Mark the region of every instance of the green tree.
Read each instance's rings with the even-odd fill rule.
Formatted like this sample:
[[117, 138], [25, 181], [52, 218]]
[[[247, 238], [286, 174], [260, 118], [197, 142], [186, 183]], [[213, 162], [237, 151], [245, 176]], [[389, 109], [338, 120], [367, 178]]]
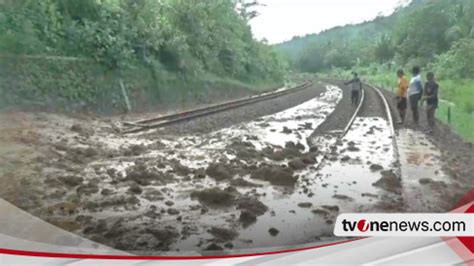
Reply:
[[380, 63], [384, 63], [389, 61], [393, 58], [395, 54], [395, 50], [392, 43], [391, 39], [388, 35], [384, 34], [378, 39], [378, 40], [375, 45], [374, 51], [375, 57]]
[[48, 0], [40, 1], [28, 0], [16, 1], [1, 1], [0, 21], [0, 49], [7, 52], [60, 55], [91, 58], [113, 70], [119, 71], [145, 65], [153, 72], [158, 71], [153, 67], [160, 64], [169, 71], [185, 76], [201, 74], [207, 72], [221, 76], [245, 80], [254, 80], [274, 78], [282, 81], [284, 76], [276, 77], [277, 73], [282, 74], [285, 69], [285, 64], [269, 45], [254, 40], [248, 21], [257, 15], [255, 9], [259, 4], [255, 1], [231, 0], [204, 1], [198, 0], [87, 0], [82, 1], [70, 0]]
[[451, 49], [447, 52], [437, 57], [434, 65], [437, 73], [443, 78], [455, 79], [458, 78], [472, 78], [474, 75], [474, 39], [462, 39], [455, 43]]

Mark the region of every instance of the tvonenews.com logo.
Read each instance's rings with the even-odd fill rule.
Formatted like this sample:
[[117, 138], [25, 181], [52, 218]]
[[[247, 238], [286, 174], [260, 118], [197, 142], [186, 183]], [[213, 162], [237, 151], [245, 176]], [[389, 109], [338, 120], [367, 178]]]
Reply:
[[417, 230], [426, 231], [466, 231], [466, 226], [465, 222], [459, 221], [449, 222], [451, 221], [440, 222], [442, 221], [437, 221], [430, 226], [430, 223], [426, 221], [418, 221], [414, 222], [406, 221], [368, 221], [364, 219], [353, 222], [345, 219], [342, 221], [343, 225], [343, 230], [347, 232], [350, 231], [359, 230], [360, 232], [377, 231], [389, 232], [390, 231], [400, 231], [404, 232], [409, 231], [419, 231]]
[[466, 214], [343, 214], [338, 217], [334, 231], [337, 236], [474, 236], [474, 215]]

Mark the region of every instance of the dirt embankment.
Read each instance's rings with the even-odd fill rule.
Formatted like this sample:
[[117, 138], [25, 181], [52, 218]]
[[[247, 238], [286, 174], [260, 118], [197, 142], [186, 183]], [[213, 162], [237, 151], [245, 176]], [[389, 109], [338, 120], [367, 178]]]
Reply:
[[[437, 148], [441, 151], [440, 161], [442, 170], [448, 175], [452, 182], [449, 185], [445, 184], [444, 188], [440, 190], [438, 185], [437, 191], [445, 191], [444, 196], [446, 203], [443, 207], [446, 211], [454, 207], [463, 196], [467, 194], [470, 190], [474, 188], [474, 144], [464, 140], [447, 125], [437, 120], [436, 127], [433, 133], [426, 135], [430, 141], [434, 143]], [[400, 130], [407, 128], [417, 131], [422, 132], [428, 127], [425, 111], [425, 107], [420, 108], [420, 126], [416, 127], [412, 121], [410, 109], [407, 112], [407, 121], [405, 125], [396, 125], [396, 130]], [[396, 110], [396, 104], [394, 99], [395, 95], [389, 91], [381, 90], [388, 100], [391, 108], [394, 118], [398, 118], [399, 116]], [[429, 186], [436, 183], [425, 180], [421, 182]]]

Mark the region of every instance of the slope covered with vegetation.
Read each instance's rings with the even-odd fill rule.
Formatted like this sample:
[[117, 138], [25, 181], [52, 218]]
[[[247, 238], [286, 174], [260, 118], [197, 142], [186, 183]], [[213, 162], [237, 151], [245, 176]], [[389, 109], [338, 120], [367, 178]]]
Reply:
[[364, 78], [391, 88], [396, 86], [396, 69], [403, 68], [408, 72], [415, 65], [421, 66], [425, 73], [430, 70], [435, 72], [441, 85], [441, 97], [451, 103], [443, 102], [438, 117], [446, 121], [447, 117], [447, 104], [452, 105], [452, 117], [455, 128], [465, 137], [474, 140], [474, 69], [474, 1], [468, 0], [416, 0], [404, 7], [400, 7], [391, 15], [387, 17], [379, 17], [372, 21], [356, 25], [349, 25], [328, 30], [321, 33], [298, 37], [276, 47], [290, 58], [295, 69], [301, 72], [320, 73], [337, 73], [349, 78], [351, 71], [358, 71]]
[[198, 96], [206, 97], [206, 90], [216, 87], [223, 89], [273, 86], [282, 83], [287, 65], [270, 46], [254, 40], [248, 22], [256, 15], [252, 9], [257, 3], [241, 0], [223, 0], [211, 1], [189, 0], [44, 0], [0, 0], [0, 55], [2, 59], [0, 66], [4, 73], [1, 77], [3, 95], [9, 95], [10, 101], [22, 101], [26, 98], [39, 102], [65, 100], [79, 101], [86, 105], [97, 105], [98, 101], [111, 102], [120, 95], [116, 81], [123, 78], [132, 96], [139, 93], [144, 98], [152, 98], [166, 103], [177, 97], [186, 98]]

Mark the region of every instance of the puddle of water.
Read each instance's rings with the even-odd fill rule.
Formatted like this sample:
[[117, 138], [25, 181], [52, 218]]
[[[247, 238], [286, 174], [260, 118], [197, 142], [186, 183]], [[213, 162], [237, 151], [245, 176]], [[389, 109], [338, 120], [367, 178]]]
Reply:
[[[327, 86], [327, 91], [317, 98], [312, 99], [302, 104], [273, 115], [266, 116], [261, 118], [257, 121], [237, 125], [204, 135], [193, 135], [176, 138], [172, 138], [165, 136], [159, 140], [165, 147], [160, 149], [154, 150], [146, 154], [140, 155], [140, 158], [149, 158], [147, 159], [159, 158], [176, 159], [182, 164], [192, 169], [205, 168], [211, 163], [218, 160], [224, 156], [229, 160], [236, 159], [235, 155], [229, 154], [225, 151], [232, 141], [239, 140], [252, 143], [258, 151], [270, 145], [285, 147], [286, 142], [302, 143], [307, 151], [309, 148], [306, 140], [318, 125], [322, 123], [325, 119], [335, 108], [337, 104], [342, 98], [342, 90], [334, 86]], [[128, 143], [124, 143], [125, 140], [111, 137], [100, 136], [100, 142], [113, 149], [119, 147], [127, 146], [135, 144], [149, 145], [153, 143], [152, 141], [143, 139], [138, 136], [134, 138], [126, 138]], [[101, 164], [107, 164], [115, 168], [114, 161], [123, 159], [119, 158], [111, 161], [109, 160], [102, 161]], [[291, 133], [283, 133], [282, 131], [285, 127], [291, 130]], [[261, 124], [267, 124], [263, 128]], [[121, 171], [124, 167], [119, 167]]]
[[[159, 139], [165, 148], [156, 149], [146, 154], [140, 155], [140, 158], [163, 158], [176, 159], [186, 166], [192, 168], [206, 168], [210, 162], [216, 161], [223, 156], [230, 160], [235, 159], [235, 155], [229, 154], [225, 151], [232, 141], [239, 140], [252, 143], [258, 151], [270, 145], [285, 147], [286, 142], [302, 143], [307, 151], [309, 149], [306, 139], [310, 136], [316, 127], [320, 125], [335, 108], [337, 104], [342, 98], [342, 90], [334, 86], [327, 86], [327, 90], [318, 97], [310, 100], [302, 104], [278, 113], [262, 117], [256, 121], [240, 124], [204, 135], [192, 135], [176, 138], [165, 136]], [[150, 145], [154, 142], [141, 138], [139, 133], [125, 139], [99, 134], [96, 138], [97, 142], [111, 149], [136, 145]], [[285, 127], [292, 131], [286, 134], [282, 132]], [[113, 160], [108, 162], [113, 164]]]
[[[256, 121], [245, 124], [238, 125], [225, 129], [210, 134], [210, 139], [217, 135], [218, 141], [212, 143], [211, 147], [215, 148], [221, 145], [216, 144], [223, 139], [232, 139], [243, 136], [250, 136], [257, 138], [253, 139], [244, 138], [244, 141], [248, 141], [255, 145], [258, 151], [259, 150], [269, 145], [279, 146], [284, 147], [286, 142], [291, 141], [305, 145], [306, 149], [309, 149], [306, 140], [312, 133], [316, 127], [320, 125], [325, 119], [335, 108], [338, 103], [342, 98], [342, 90], [334, 86], [327, 86], [327, 90], [318, 97], [299, 105], [276, 114], [263, 117]], [[284, 128], [289, 129], [284, 132]]]
[[[394, 196], [389, 193], [371, 185], [380, 178], [380, 172], [372, 172], [367, 162], [378, 163], [386, 169], [390, 168], [395, 159], [392, 144], [392, 140], [388, 138], [390, 131], [386, 121], [381, 118], [358, 118], [354, 125], [354, 129], [343, 139], [343, 143], [338, 150], [337, 161], [328, 161], [321, 166], [319, 170], [306, 170], [299, 172], [300, 178], [293, 192], [286, 193], [277, 187], [269, 186], [255, 189], [257, 194], [264, 195], [259, 199], [272, 210], [259, 218], [256, 224], [240, 231], [241, 238], [256, 240], [250, 245], [239, 245], [238, 248], [251, 247], [266, 247], [287, 245], [309, 242], [325, 237], [332, 236], [333, 224], [338, 213], [329, 211], [329, 215], [322, 215], [318, 212], [313, 214], [312, 210], [325, 210], [323, 205], [337, 206], [340, 212], [351, 212], [372, 211], [375, 205], [380, 199]], [[278, 229], [281, 233], [274, 237], [267, 232], [272, 227]], [[347, 150], [353, 141], [360, 151], [351, 152]], [[300, 208], [298, 204], [307, 202], [313, 205], [308, 208]], [[339, 161], [346, 156], [351, 156], [350, 160], [343, 162]]]
[[[169, 225], [181, 231], [186, 227], [192, 227], [192, 234], [179, 240], [170, 246], [171, 250], [195, 250], [197, 244], [201, 242], [203, 248], [210, 244], [213, 237], [207, 232], [212, 226], [234, 228], [239, 232], [239, 237], [232, 243], [235, 249], [283, 246], [301, 244], [332, 237], [333, 222], [339, 212], [371, 211], [379, 201], [392, 195], [371, 185], [380, 178], [380, 173], [370, 171], [370, 165], [376, 163], [386, 169], [390, 168], [394, 158], [391, 139], [387, 138], [390, 132], [386, 121], [381, 118], [357, 118], [354, 124], [354, 128], [342, 141], [333, 155], [318, 169], [308, 169], [294, 173], [299, 176], [299, 181], [293, 189], [272, 186], [265, 182], [251, 179], [248, 175], [241, 178], [261, 186], [249, 188], [236, 188], [241, 195], [255, 196], [270, 209], [258, 218], [256, 223], [243, 229], [237, 220], [241, 212], [234, 207], [201, 213], [200, 209], [191, 210], [193, 206], [199, 205], [198, 201], [191, 199], [189, 195], [192, 190], [214, 187], [224, 189], [230, 185], [224, 181], [218, 182], [208, 177], [201, 180], [175, 176], [177, 182], [165, 185], [154, 185], [143, 187], [144, 193], [149, 189], [161, 190], [164, 200], [151, 202], [144, 198], [143, 194], [139, 196], [140, 204], [130, 208], [126, 206], [107, 208], [99, 212], [90, 213], [85, 211], [80, 214], [91, 215], [98, 219], [116, 217], [135, 217], [129, 223], [140, 225], [163, 227]], [[309, 149], [306, 140], [314, 130], [334, 109], [342, 97], [342, 91], [336, 87], [328, 87], [328, 90], [319, 97], [279, 113], [261, 118], [257, 121], [238, 125], [205, 135], [193, 135], [177, 138], [165, 136], [159, 140], [163, 146], [136, 157], [123, 157], [93, 162], [83, 173], [86, 179], [99, 177], [99, 187], [113, 189], [117, 195], [127, 195], [128, 184], [110, 185], [111, 179], [100, 176], [92, 169], [94, 165], [101, 167], [102, 172], [112, 167], [122, 174], [139, 159], [155, 161], [165, 157], [167, 161], [175, 159], [187, 167], [193, 169], [203, 168], [225, 156], [230, 160], [235, 159], [235, 155], [226, 153], [226, 149], [235, 139], [250, 142], [259, 150], [270, 145], [284, 146], [287, 141], [299, 142]], [[127, 139], [99, 134], [95, 140], [110, 148], [125, 147], [134, 144], [151, 145], [153, 141], [145, 140], [138, 135]], [[160, 219], [153, 219], [143, 215], [153, 206], [159, 211], [169, 209], [165, 201], [173, 201], [173, 207], [181, 212], [177, 216], [165, 215]], [[334, 138], [323, 139], [311, 141], [319, 147], [332, 147]], [[90, 196], [90, 200], [99, 201], [102, 197], [99, 193]], [[269, 228], [276, 228], [279, 232], [275, 237], [268, 232]], [[337, 206], [338, 210], [323, 209], [323, 205]], [[311, 203], [311, 206], [299, 207], [299, 203]], [[172, 170], [170, 166], [166, 166], [162, 171]], [[180, 215], [182, 222], [175, 221]], [[287, 132], [282, 132], [285, 127], [289, 128]]]
[[[338, 213], [327, 209], [328, 215], [323, 215], [319, 212], [313, 213], [313, 210], [324, 210], [324, 205], [337, 206], [340, 212], [371, 211], [373, 207], [381, 198], [394, 196], [371, 185], [380, 178], [380, 173], [371, 171], [368, 161], [382, 165], [385, 169], [389, 169], [394, 159], [391, 139], [387, 137], [390, 132], [386, 121], [380, 118], [361, 118], [356, 121], [354, 130], [343, 139], [343, 144], [340, 148], [341, 152], [338, 156], [338, 160], [347, 155], [352, 156], [348, 162], [329, 162], [323, 165], [320, 171], [306, 170], [296, 173], [301, 176], [295, 189], [290, 190], [268, 185], [264, 182], [252, 181], [247, 175], [244, 179], [263, 185], [263, 187], [246, 189], [238, 188], [240, 193], [247, 194], [260, 195], [259, 200], [269, 207], [270, 211], [259, 217], [254, 225], [239, 230], [239, 240], [233, 242], [234, 248], [240, 249], [247, 248], [283, 246], [301, 243], [313, 242], [318, 239], [332, 236], [333, 223]], [[233, 215], [238, 217], [239, 211], [228, 209], [224, 215], [219, 211], [214, 216], [210, 214], [200, 218], [196, 223], [205, 228], [210, 225], [226, 224], [226, 220]], [[174, 247], [184, 250], [193, 248], [196, 242], [196, 237], [178, 242]], [[343, 151], [350, 147], [350, 142], [355, 142], [360, 151], [353, 152]], [[271, 228], [276, 228], [279, 232], [278, 236], [273, 236], [267, 231]], [[299, 203], [311, 203], [312, 207], [304, 208], [300, 207]], [[248, 243], [244, 240], [253, 240]], [[339, 194], [339, 198], [333, 197]], [[371, 131], [375, 133], [366, 134]]]
[[[191, 209], [200, 203], [190, 198], [191, 191], [211, 187], [227, 188], [230, 184], [225, 181], [218, 182], [208, 177], [204, 179], [192, 179], [175, 176], [175, 183], [142, 187], [145, 195], [146, 189], [154, 189], [162, 192], [164, 200], [150, 201], [139, 195], [140, 204], [132, 207], [127, 206], [109, 207], [99, 212], [81, 211], [80, 215], [90, 215], [97, 219], [126, 218], [134, 217], [129, 223], [160, 228], [169, 225], [181, 231], [186, 227], [192, 227], [191, 234], [170, 246], [170, 250], [196, 250], [196, 245], [201, 242], [201, 250], [211, 243], [213, 237], [208, 231], [212, 226], [232, 228], [239, 232], [239, 236], [232, 243], [235, 249], [286, 246], [314, 242], [320, 239], [332, 238], [333, 223], [338, 212], [377, 212], [385, 202], [399, 201], [399, 196], [372, 185], [381, 178], [380, 171], [372, 171], [369, 166], [376, 164], [387, 170], [394, 168], [395, 157], [387, 121], [378, 117], [366, 118], [357, 117], [352, 129], [338, 144], [333, 136], [325, 136], [309, 141], [329, 156], [318, 168], [302, 170], [295, 173], [300, 178], [293, 189], [272, 186], [266, 182], [250, 179], [249, 175], [241, 177], [262, 187], [236, 188], [240, 194], [255, 196], [270, 209], [258, 218], [255, 224], [243, 229], [237, 221], [241, 212], [234, 206], [201, 214], [201, 209]], [[235, 140], [251, 142], [258, 151], [270, 145], [284, 146], [287, 141], [299, 142], [308, 149], [307, 139], [314, 130], [332, 112], [342, 96], [342, 91], [336, 87], [328, 87], [327, 92], [316, 98], [282, 112], [205, 135], [193, 135], [182, 137], [162, 136], [159, 140], [163, 146], [140, 155], [95, 161], [79, 173], [87, 180], [99, 178], [99, 187], [115, 190], [116, 195], [128, 195], [128, 183], [109, 184], [113, 180], [103, 173], [109, 168], [114, 168], [122, 175], [139, 160], [151, 161], [175, 159], [190, 169], [204, 169], [211, 163], [225, 157], [230, 160], [237, 159], [235, 155], [227, 153], [226, 148]], [[440, 152], [423, 134], [406, 129], [400, 131], [397, 137], [402, 175], [403, 196], [409, 211], [417, 212], [438, 210], [442, 199], [430, 185], [420, 185], [420, 180], [429, 179], [433, 182], [444, 182], [449, 184], [448, 177], [441, 171]], [[56, 126], [43, 128], [48, 138], [56, 139], [60, 136], [69, 140], [72, 147], [102, 146], [108, 149], [124, 149], [132, 145], [153, 145], [157, 140], [149, 140], [139, 135], [125, 138], [98, 129], [88, 143], [81, 139], [77, 142], [77, 135], [69, 130], [74, 121], [52, 117]], [[173, 201], [173, 207], [181, 212], [176, 216], [165, 215], [160, 219], [154, 219], [144, 215], [153, 205], [158, 212], [170, 208], [165, 201]], [[56, 177], [65, 170], [45, 167], [44, 174]], [[105, 198], [97, 193], [86, 198], [92, 201], [99, 201]], [[280, 232], [274, 237], [268, 232], [269, 228], [275, 228]], [[338, 211], [326, 210], [323, 205], [338, 207]], [[62, 200], [69, 200], [68, 196], [76, 195], [74, 188]], [[167, 165], [159, 171], [166, 172], [172, 170], [171, 166]], [[308, 208], [299, 207], [299, 203], [312, 203]], [[291, 132], [282, 133], [284, 127], [288, 128]], [[100, 168], [103, 174], [96, 173], [96, 167]], [[49, 203], [59, 203], [56, 198]], [[90, 124], [100, 126], [98, 121]], [[176, 220], [181, 215], [182, 223]], [[49, 192], [55, 188], [44, 188]], [[331, 153], [333, 146], [338, 147]], [[311, 122], [311, 128], [306, 126]]]
[[395, 156], [390, 135], [390, 129], [385, 119], [374, 117], [357, 117], [352, 128], [337, 147], [337, 149], [320, 168], [320, 174], [327, 177], [326, 183], [330, 183], [329, 187], [333, 187], [334, 194], [341, 194], [349, 197], [353, 199], [355, 204], [346, 204], [347, 208], [342, 207], [342, 211], [370, 211], [369, 205], [374, 203], [376, 200], [388, 195], [386, 192], [372, 185], [381, 178], [380, 170], [371, 170], [371, 166], [375, 164], [380, 166], [384, 170], [388, 170], [393, 169], [393, 164], [395, 161]]

